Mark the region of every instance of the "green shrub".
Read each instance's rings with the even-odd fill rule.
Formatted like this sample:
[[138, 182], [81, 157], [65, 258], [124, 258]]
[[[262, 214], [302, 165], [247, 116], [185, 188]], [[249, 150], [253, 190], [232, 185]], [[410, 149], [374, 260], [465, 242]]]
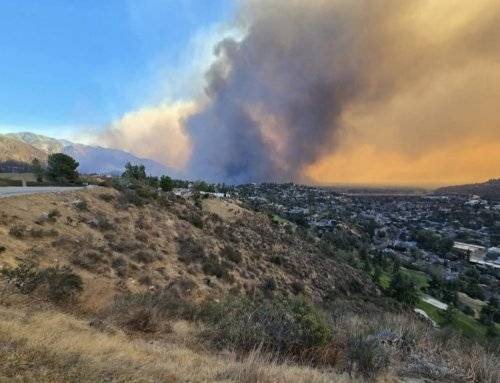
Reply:
[[194, 226], [200, 229], [204, 228], [203, 227], [203, 216], [195, 212], [189, 212], [183, 219], [189, 222]]
[[79, 292], [83, 290], [83, 282], [80, 276], [72, 272], [71, 268], [66, 266], [62, 267], [57, 266], [55, 267], [51, 267], [42, 271], [41, 274], [44, 281], [47, 285], [47, 294], [50, 300], [57, 302], [69, 301], [75, 297]]
[[111, 223], [103, 212], [98, 212], [95, 217], [89, 220], [88, 223], [90, 226], [101, 231], [108, 231], [114, 229], [114, 225]]
[[179, 260], [187, 264], [189, 264], [194, 261], [199, 261], [205, 257], [205, 251], [202, 245], [193, 238], [184, 238], [179, 243]]
[[406, 305], [411, 306], [415, 306], [419, 299], [419, 295], [418, 290], [414, 282], [401, 272], [397, 272], [393, 277], [390, 283], [388, 290], [388, 294], [400, 302]]
[[267, 277], [264, 281], [262, 285], [262, 289], [266, 292], [271, 292], [275, 290], [276, 290], [277, 286], [276, 281], [271, 277]]
[[135, 253], [132, 257], [135, 261], [142, 263], [149, 263], [153, 262], [156, 258], [155, 254], [148, 250], [139, 250], [139, 251]]
[[160, 177], [159, 185], [163, 192], [164, 191], [169, 191], [173, 190], [174, 186], [174, 183], [172, 179], [168, 176], [165, 175]]
[[80, 276], [76, 274], [68, 267], [51, 267], [40, 271], [33, 263], [27, 262], [23, 262], [14, 269], [3, 269], [2, 273], [9, 283], [13, 285], [23, 294], [29, 294], [40, 288], [44, 287], [44, 291], [50, 301], [59, 302], [68, 301], [75, 297], [83, 288], [83, 282]]
[[217, 256], [211, 254], [209, 257], [205, 258], [202, 265], [202, 269], [205, 274], [215, 276], [220, 279], [228, 279], [229, 275], [227, 270], [221, 262], [219, 261]]
[[148, 201], [156, 199], [158, 197], [158, 193], [156, 189], [151, 187], [145, 186], [141, 186], [136, 189], [136, 191], [137, 195], [145, 201]]
[[331, 329], [324, 316], [318, 309], [302, 297], [294, 298], [277, 297], [272, 300], [252, 300], [246, 297], [228, 296], [224, 301], [207, 304], [200, 312], [200, 318], [207, 323], [208, 328], [204, 334], [217, 348], [236, 348], [243, 351], [250, 351], [261, 346], [265, 351], [299, 355], [305, 347], [307, 348], [326, 345], [331, 338]]
[[241, 255], [240, 251], [229, 245], [224, 247], [221, 251], [221, 256], [228, 259], [228, 260], [237, 264], [241, 263], [242, 259], [242, 255]]
[[105, 193], [101, 194], [99, 196], [100, 199], [106, 202], [110, 202], [114, 200], [115, 198], [116, 197], [112, 194]]
[[74, 202], [73, 205], [77, 210], [82, 211], [88, 211], [88, 203], [85, 199], [81, 199]]
[[57, 218], [61, 216], [61, 214], [57, 209], [53, 209], [48, 213], [47, 217], [51, 222], [55, 222]]
[[0, 254], [6, 251], [6, 247], [2, 245], [0, 245]]
[[139, 207], [140, 207], [144, 206], [145, 202], [143, 198], [141, 198], [135, 190], [125, 189], [123, 190], [122, 190], [118, 197], [118, 203], [125, 206], [129, 205], [133, 205]]
[[146, 332], [155, 332], [161, 330], [168, 319], [183, 319], [190, 320], [195, 317], [196, 309], [193, 303], [183, 298], [173, 290], [165, 289], [158, 292], [130, 293], [125, 293], [117, 298], [111, 310], [110, 314], [118, 324], [131, 330]]
[[43, 281], [40, 274], [38, 270], [33, 263], [27, 262], [22, 262], [15, 269], [8, 268], [2, 269], [1, 272], [6, 279], [8, 283], [14, 286], [23, 294], [28, 294], [32, 292], [38, 288]]
[[348, 340], [346, 353], [346, 357], [349, 365], [349, 372], [352, 373], [354, 371], [369, 379], [373, 379], [386, 369], [389, 367], [389, 358], [387, 353], [383, 347], [379, 345], [375, 339], [369, 340], [360, 335], [356, 335]]
[[83, 248], [85, 249], [78, 250], [73, 253], [71, 257], [71, 262], [75, 265], [82, 268], [89, 270], [96, 270], [99, 266], [103, 264], [107, 264], [107, 260], [103, 256], [101, 252], [91, 249]]
[[30, 230], [29, 233], [33, 238], [40, 238], [53, 236], [57, 236], [58, 234], [59, 233], [55, 230], [54, 229], [46, 230], [39, 228], [34, 228]]
[[21, 239], [25, 237], [26, 235], [27, 229], [26, 225], [20, 224], [16, 224], [10, 228], [9, 233], [12, 236], [18, 239]]
[[112, 260], [111, 266], [116, 272], [118, 276], [122, 277], [126, 275], [128, 269], [128, 265], [127, 261], [122, 257], [120, 256]]

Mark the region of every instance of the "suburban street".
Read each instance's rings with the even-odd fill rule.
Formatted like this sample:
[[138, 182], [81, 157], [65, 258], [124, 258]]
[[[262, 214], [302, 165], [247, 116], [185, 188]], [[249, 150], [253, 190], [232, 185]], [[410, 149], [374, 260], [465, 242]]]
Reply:
[[23, 195], [25, 195], [51, 193], [68, 192], [80, 190], [87, 188], [88, 187], [0, 187], [0, 198], [4, 198]]

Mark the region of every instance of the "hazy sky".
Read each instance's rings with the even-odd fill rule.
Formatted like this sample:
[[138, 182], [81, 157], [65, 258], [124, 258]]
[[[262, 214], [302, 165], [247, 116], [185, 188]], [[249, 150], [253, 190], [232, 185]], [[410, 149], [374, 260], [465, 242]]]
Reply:
[[128, 150], [186, 171], [188, 176], [233, 182], [288, 180], [323, 183], [351, 183], [431, 185], [477, 181], [500, 176], [500, 2], [493, 0], [188, 0], [28, 1], [5, 0], [0, 3], [0, 131], [29, 130]]
[[[173, 89], [176, 85], [168, 86], [167, 72], [186, 64], [187, 48], [198, 35], [206, 32], [217, 23], [230, 17], [234, 10], [233, 0], [87, 0], [83, 1], [61, 0], [1, 0], [0, 5], [0, 130], [34, 130], [56, 135], [67, 135], [83, 127], [102, 127], [130, 110], [162, 99], [168, 91], [173, 96], [179, 96], [179, 89]], [[161, 82], [163, 89], [157, 87]]]

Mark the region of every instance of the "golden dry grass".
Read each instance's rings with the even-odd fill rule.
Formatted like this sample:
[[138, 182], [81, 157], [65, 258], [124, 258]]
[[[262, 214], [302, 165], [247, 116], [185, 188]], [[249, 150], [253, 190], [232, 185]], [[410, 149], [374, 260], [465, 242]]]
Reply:
[[[185, 237], [192, 241], [198, 241], [211, 252], [227, 245], [225, 237], [218, 238], [212, 226], [219, 221], [210, 222], [201, 230], [183, 219], [183, 210], [193, 208], [178, 202], [159, 211], [154, 206], [119, 208], [99, 197], [102, 193], [118, 195], [114, 190], [98, 188], [83, 192], [15, 197], [3, 200], [0, 212], [0, 245], [7, 247], [0, 257], [0, 266], [13, 266], [22, 260], [35, 258], [41, 267], [71, 264], [71, 254], [88, 248], [101, 249], [113, 259], [119, 256], [127, 257], [128, 250], [109, 252], [112, 244], [138, 240], [145, 249], [152, 248], [163, 257], [150, 263], [141, 263], [128, 257], [128, 272], [122, 277], [107, 262], [103, 270], [86, 269], [73, 265], [84, 280], [85, 289], [72, 309], [71, 314], [57, 310], [35, 295], [27, 297], [0, 289], [0, 381], [45, 382], [102, 382], [198, 382], [293, 383], [354, 382], [358, 381], [337, 372], [304, 367], [278, 361], [257, 351], [240, 360], [235, 353], [216, 354], [199, 344], [199, 328], [193, 323], [180, 321], [166, 324], [171, 333], [130, 335], [110, 325], [90, 326], [90, 319], [107, 310], [119, 293], [145, 291], [151, 287], [140, 282], [140, 276], [148, 275], [159, 287], [188, 281], [194, 282], [195, 290], [190, 292], [192, 300], [197, 301], [208, 295], [215, 297], [227, 287], [218, 282], [207, 284], [203, 273], [193, 265], [188, 267], [178, 260], [178, 239]], [[441, 355], [454, 368], [465, 370], [471, 379], [491, 383], [498, 381], [497, 359], [478, 348], [465, 350], [459, 346], [439, 346], [433, 340], [434, 332], [406, 316], [390, 315], [376, 318], [366, 315], [347, 315], [335, 323], [335, 330], [342, 337], [363, 333], [373, 333], [385, 326], [401, 334], [408, 333], [416, 335], [418, 349], [428, 355]], [[269, 263], [264, 269], [262, 259], [248, 257], [248, 243], [253, 244], [262, 237], [255, 219], [256, 230], [241, 238], [239, 247], [244, 259], [235, 269], [236, 285], [249, 284], [266, 269], [271, 270], [274, 277], [288, 285], [291, 281], [285, 269]], [[233, 204], [216, 200], [204, 200], [204, 211], [219, 215], [228, 232], [231, 227], [230, 222], [248, 217], [250, 213]], [[17, 222], [30, 227], [56, 230], [58, 235], [20, 238], [10, 235], [9, 231]], [[106, 217], [112, 228], [104, 230], [86, 223], [100, 215]], [[39, 225], [34, 220], [54, 209], [60, 214], [56, 220]], [[75, 208], [74, 200], [86, 199], [90, 210], [81, 211]], [[406, 374], [397, 364], [399, 357], [396, 352], [390, 372]], [[378, 381], [390, 383], [398, 381], [390, 377], [381, 377]], [[335, 276], [340, 276], [340, 270], [333, 269]], [[247, 273], [253, 268], [254, 277]]]
[[149, 340], [133, 338], [117, 330], [111, 331], [101, 331], [89, 326], [88, 322], [64, 313], [53, 311], [43, 311], [31, 313], [23, 309], [0, 306], [0, 366], [0, 381], [46, 382], [67, 381], [77, 381], [98, 382], [102, 381], [153, 382], [189, 382], [302, 383], [354, 382], [347, 377], [330, 372], [278, 363], [255, 352], [240, 362], [232, 355], [210, 355], [206, 352], [196, 352], [183, 345], [180, 340], [190, 337], [191, 329], [189, 324], [185, 322], [176, 323], [173, 327], [175, 333], [171, 341]]
[[246, 211], [234, 203], [222, 200], [216, 199], [204, 199], [202, 203], [203, 210], [207, 212], [216, 214], [225, 220], [232, 221], [236, 219], [241, 218]]

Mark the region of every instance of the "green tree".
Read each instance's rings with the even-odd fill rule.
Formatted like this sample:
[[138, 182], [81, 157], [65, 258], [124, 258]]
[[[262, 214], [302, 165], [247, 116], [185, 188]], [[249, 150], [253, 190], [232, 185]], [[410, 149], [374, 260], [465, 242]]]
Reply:
[[489, 323], [487, 326], [485, 335], [489, 338], [496, 338], [498, 334], [498, 332], [494, 323]]
[[160, 178], [160, 188], [164, 191], [169, 191], [173, 190], [174, 186], [173, 180], [169, 177], [170, 176], [165, 175]]
[[47, 170], [47, 174], [50, 179], [60, 182], [68, 181], [71, 182], [76, 182], [79, 178], [79, 174], [76, 169], [78, 168], [79, 164], [77, 161], [70, 156], [62, 153], [55, 153], [48, 156]]
[[149, 176], [148, 178], [147, 176], [147, 181], [148, 185], [156, 189], [157, 187], [158, 189], [159, 181], [158, 177], [153, 176]]
[[489, 301], [487, 305], [483, 306], [480, 313], [480, 319], [479, 319], [483, 324], [487, 325], [491, 323], [500, 322], [500, 310], [498, 306], [498, 301], [493, 296]]
[[32, 162], [32, 171], [36, 178], [37, 182], [43, 182], [44, 171], [40, 162], [36, 157]]
[[122, 177], [127, 179], [130, 180], [134, 180], [140, 182], [145, 183], [147, 178], [145, 167], [144, 165], [132, 165], [129, 161], [125, 166], [125, 171], [122, 175]]
[[212, 191], [213, 187], [212, 189], [205, 181], [196, 181], [193, 186], [196, 191], [201, 192], [208, 192]]
[[419, 299], [418, 289], [416, 287], [415, 283], [400, 272], [397, 272], [393, 277], [389, 286], [388, 291], [389, 295], [401, 302], [411, 307], [415, 306]]

